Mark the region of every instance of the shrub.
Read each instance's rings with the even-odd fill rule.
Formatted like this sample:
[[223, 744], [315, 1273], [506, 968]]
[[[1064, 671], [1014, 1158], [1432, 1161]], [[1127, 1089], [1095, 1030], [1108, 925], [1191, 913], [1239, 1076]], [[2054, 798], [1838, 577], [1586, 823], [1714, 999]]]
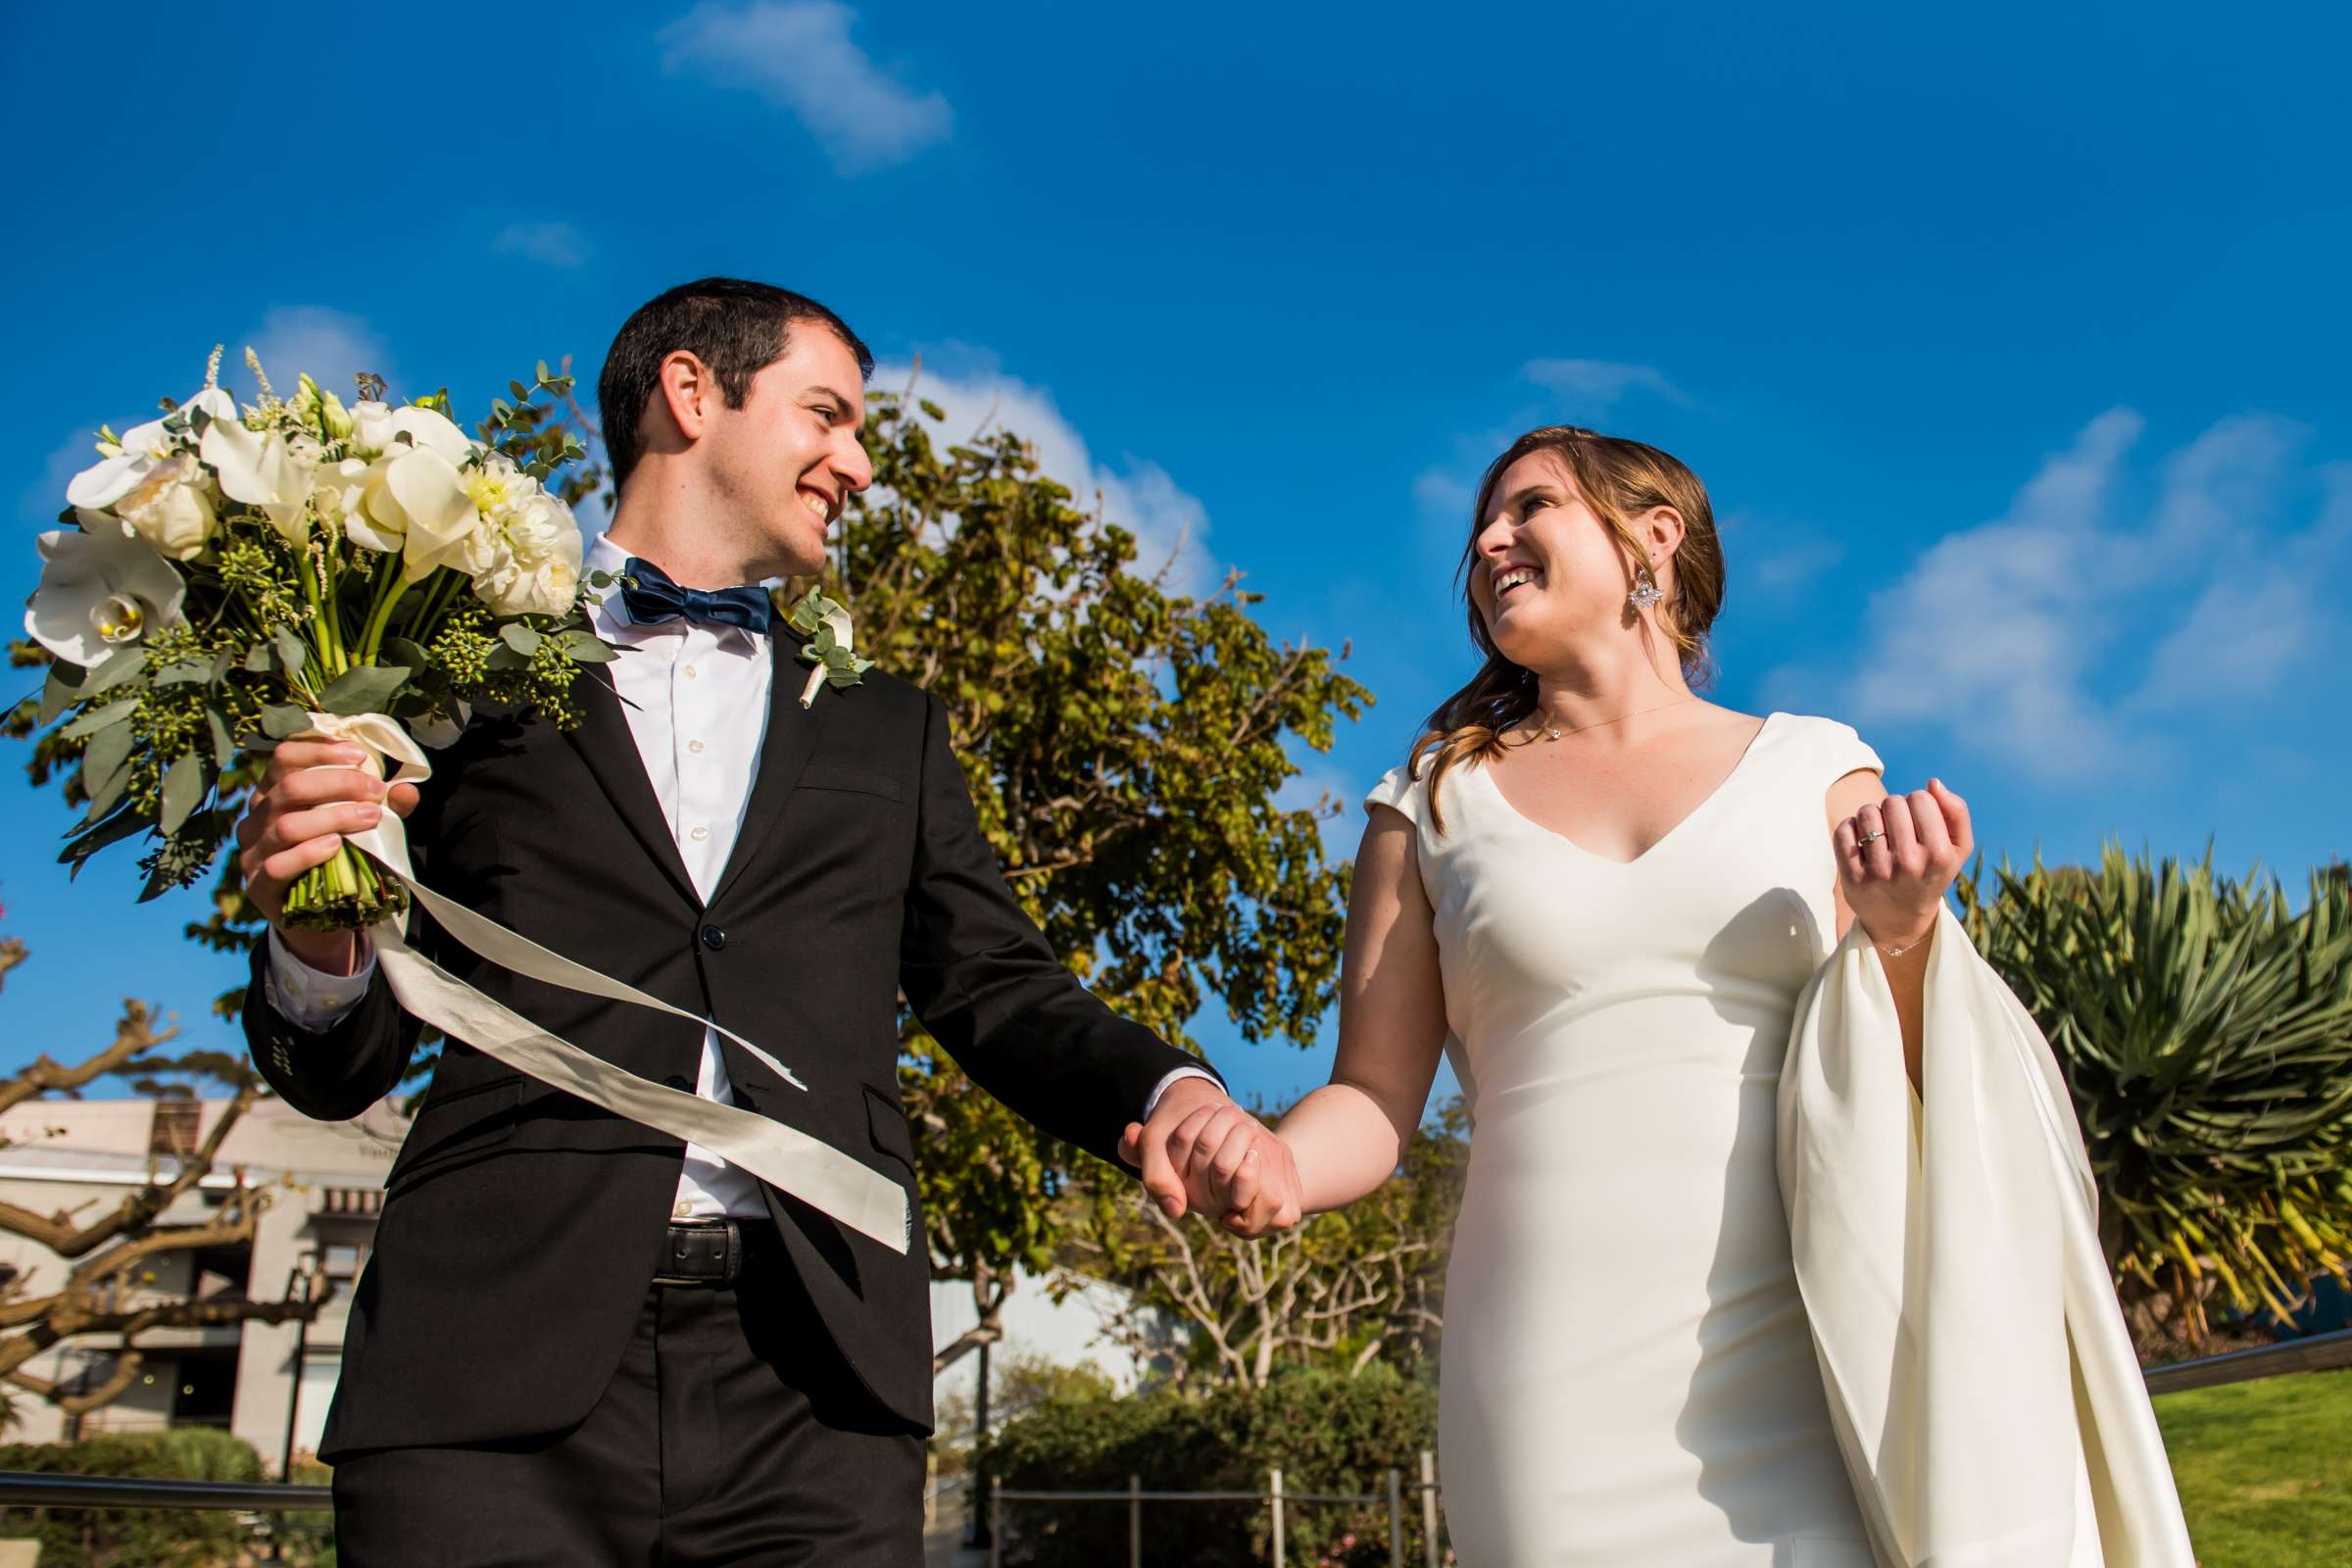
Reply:
[[[1287, 1544], [1295, 1558], [1367, 1567], [1389, 1561], [1386, 1487], [1390, 1467], [1403, 1471], [1405, 1558], [1422, 1561], [1417, 1455], [1435, 1444], [1437, 1405], [1435, 1388], [1375, 1362], [1353, 1377], [1312, 1367], [1283, 1374], [1262, 1390], [1219, 1389], [1196, 1399], [1163, 1393], [1118, 1398], [1061, 1397], [1045, 1400], [1000, 1430], [990, 1449], [989, 1470], [997, 1486], [1017, 1491], [1125, 1491], [1132, 1475], [1150, 1492], [1262, 1492], [1274, 1467], [1284, 1471], [1286, 1493], [1355, 1494], [1378, 1499], [1364, 1504], [1294, 1503], [1287, 1510]], [[1008, 1502], [1004, 1508], [1005, 1561], [1028, 1568], [1095, 1568], [1127, 1561], [1128, 1509], [1116, 1501]], [[1242, 1568], [1266, 1562], [1271, 1517], [1261, 1503], [1145, 1502], [1144, 1524], [1152, 1561], [1204, 1568]]]
[[[236, 1561], [250, 1535], [235, 1513], [219, 1510], [27, 1508], [0, 1508], [0, 1539], [40, 1540], [42, 1563], [88, 1564], [90, 1568], [212, 1568]], [[261, 1460], [250, 1445], [223, 1432], [198, 1427], [106, 1436], [72, 1444], [0, 1446], [0, 1470], [147, 1479], [180, 1479], [251, 1483], [262, 1480]]]

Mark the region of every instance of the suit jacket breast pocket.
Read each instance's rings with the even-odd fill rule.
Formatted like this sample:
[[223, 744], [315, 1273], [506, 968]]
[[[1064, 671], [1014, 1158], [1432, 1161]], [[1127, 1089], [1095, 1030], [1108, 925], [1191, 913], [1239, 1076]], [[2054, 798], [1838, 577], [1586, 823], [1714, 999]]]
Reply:
[[841, 792], [876, 797], [893, 803], [903, 803], [906, 798], [906, 787], [899, 779], [880, 771], [851, 766], [812, 762], [805, 768], [798, 782], [798, 788], [805, 791]]

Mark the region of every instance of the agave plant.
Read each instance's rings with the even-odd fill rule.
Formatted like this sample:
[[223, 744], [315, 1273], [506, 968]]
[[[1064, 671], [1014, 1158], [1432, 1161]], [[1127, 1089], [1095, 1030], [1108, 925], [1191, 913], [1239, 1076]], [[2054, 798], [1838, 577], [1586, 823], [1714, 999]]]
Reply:
[[2242, 1314], [2264, 1307], [2283, 1321], [2322, 1273], [2344, 1278], [2352, 1245], [2352, 886], [2341, 863], [2313, 874], [2307, 903], [2294, 908], [2278, 877], [2259, 872], [2235, 881], [2201, 863], [2132, 858], [2110, 844], [2096, 868], [2001, 865], [1988, 889], [1981, 865], [1957, 889], [1970, 936], [2041, 1024], [2070, 1083], [2102, 1197], [2102, 1243], [2126, 1298], [2168, 1298], [2192, 1346], [2209, 1333], [2204, 1301], [2218, 1291]]

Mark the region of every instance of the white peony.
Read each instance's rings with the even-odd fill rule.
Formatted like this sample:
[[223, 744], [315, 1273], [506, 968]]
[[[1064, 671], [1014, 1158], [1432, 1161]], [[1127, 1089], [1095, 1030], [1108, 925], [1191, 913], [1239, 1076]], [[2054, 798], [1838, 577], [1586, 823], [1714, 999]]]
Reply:
[[[102, 462], [79, 473], [68, 484], [67, 499], [72, 506], [93, 510], [109, 508], [142, 484], [156, 467], [183, 452], [188, 439], [186, 421], [179, 430], [166, 428], [172, 416], [134, 426], [114, 443], [101, 443]], [[238, 417], [234, 401], [218, 387], [207, 387], [193, 396], [183, 408], [190, 417], [199, 410], [210, 419]]]
[[209, 479], [195, 458], [182, 453], [148, 466], [135, 488], [116, 501], [114, 510], [125, 527], [164, 554], [179, 560], [191, 560], [206, 548], [218, 523]]
[[564, 504], [504, 457], [494, 456], [468, 477], [494, 540], [494, 561], [474, 577], [475, 593], [498, 614], [567, 612], [575, 601], [582, 563], [582, 546], [576, 522]]
[[180, 622], [185, 589], [180, 574], [148, 544], [122, 534], [110, 520], [100, 517], [101, 531], [87, 533], [61, 529], [41, 533], [36, 540], [44, 568], [24, 619], [27, 634], [58, 659], [86, 668], [100, 662], [113, 649], [138, 643], [157, 630]]

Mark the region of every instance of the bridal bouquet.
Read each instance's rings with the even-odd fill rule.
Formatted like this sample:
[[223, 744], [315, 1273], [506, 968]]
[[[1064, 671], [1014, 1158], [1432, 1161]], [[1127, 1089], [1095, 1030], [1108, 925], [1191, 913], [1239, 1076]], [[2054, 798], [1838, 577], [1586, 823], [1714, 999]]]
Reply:
[[[539, 365], [534, 384], [511, 383], [516, 403], [496, 400], [477, 440], [453, 423], [445, 392], [393, 408], [372, 376], [349, 408], [303, 374], [291, 399], [276, 398], [249, 351], [260, 397], [242, 409], [219, 386], [216, 349], [202, 391], [122, 435], [99, 430], [99, 462], [71, 480], [61, 528], [38, 536], [44, 570], [24, 617], [28, 632], [53, 658], [37, 720], [80, 756], [77, 785], [88, 806], [60, 858], [73, 864], [145, 829], [156, 836], [143, 899], [197, 879], [230, 834], [251, 756], [318, 727], [320, 715], [383, 715], [428, 746], [454, 741], [479, 701], [532, 705], [561, 727], [578, 722], [569, 690], [578, 666], [614, 658], [582, 614], [581, 539], [569, 510], [547, 486], [554, 469], [585, 454], [571, 433], [544, 427], [534, 397], [566, 393], [570, 380]], [[401, 912], [407, 894], [396, 878], [348, 846], [288, 891], [286, 920], [311, 929], [362, 928]]]

